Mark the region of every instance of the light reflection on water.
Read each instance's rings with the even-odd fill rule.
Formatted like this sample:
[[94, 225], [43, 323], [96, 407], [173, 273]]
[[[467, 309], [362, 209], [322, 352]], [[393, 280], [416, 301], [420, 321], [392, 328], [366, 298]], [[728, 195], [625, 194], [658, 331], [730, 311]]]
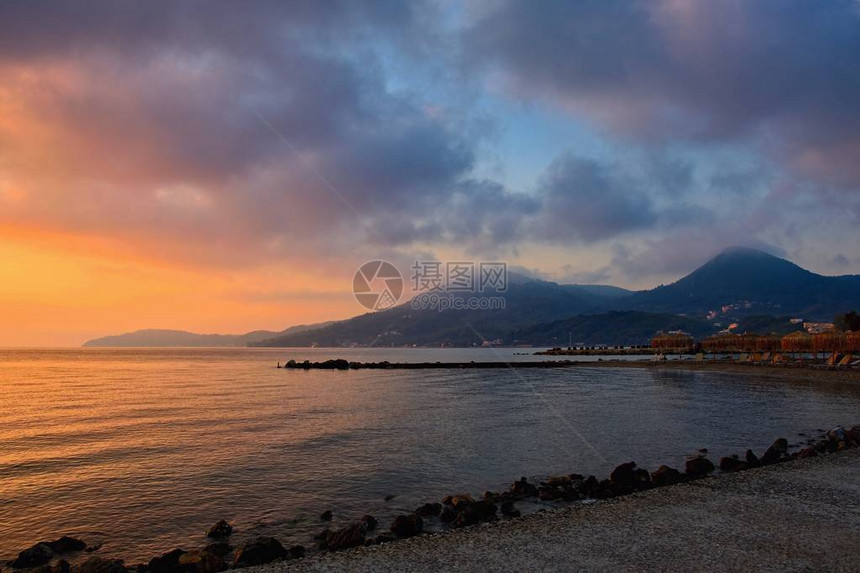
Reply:
[[[572, 472], [606, 474], [615, 464], [633, 459], [651, 469], [662, 463], [682, 466], [685, 454], [707, 446], [713, 458], [752, 447], [762, 451], [777, 435], [799, 440], [795, 434], [858, 421], [860, 387], [798, 383], [727, 374], [584, 367], [554, 370], [293, 371], [273, 368], [277, 361], [346, 357], [352, 360], [431, 361], [499, 360], [499, 355], [489, 350], [127, 349], [0, 350], [0, 557], [7, 558], [38, 540], [70, 533], [105, 542], [101, 553], [137, 562], [178, 546], [190, 548], [204, 544], [207, 527], [224, 517], [236, 525], [237, 537], [266, 534], [306, 545], [323, 524], [317, 518], [324, 509], [335, 510], [335, 527], [370, 511], [387, 524], [393, 515], [454, 492], [504, 488], [518, 477]], [[500, 349], [507, 359], [536, 359]]]

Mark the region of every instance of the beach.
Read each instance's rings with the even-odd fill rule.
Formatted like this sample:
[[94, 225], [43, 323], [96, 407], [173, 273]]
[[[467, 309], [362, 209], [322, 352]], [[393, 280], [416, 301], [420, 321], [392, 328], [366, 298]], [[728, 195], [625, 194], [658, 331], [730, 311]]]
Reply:
[[857, 571], [860, 537], [860, 450], [854, 449], [823, 457], [800, 460], [720, 476], [553, 511], [390, 543], [257, 567], [248, 573], [284, 573], [294, 571], [545, 571], [590, 570], [622, 571], [667, 570]]

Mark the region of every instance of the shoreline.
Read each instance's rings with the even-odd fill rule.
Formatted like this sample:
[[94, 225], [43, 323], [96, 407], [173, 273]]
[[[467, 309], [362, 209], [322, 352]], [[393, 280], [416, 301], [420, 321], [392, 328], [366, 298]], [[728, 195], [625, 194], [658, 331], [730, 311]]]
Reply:
[[[607, 478], [570, 474], [550, 476], [534, 484], [524, 477], [514, 482], [507, 491], [485, 493], [475, 499], [465, 492], [446, 496], [441, 503], [427, 503], [406, 514], [398, 515], [388, 528], [369, 514], [338, 530], [326, 529], [316, 537], [320, 551], [306, 557], [306, 548], [300, 545], [285, 546], [272, 537], [255, 537], [235, 546], [230, 543], [233, 527], [222, 519], [209, 531], [210, 544], [191, 550], [176, 549], [152, 558], [149, 562], [129, 566], [121, 560], [94, 555], [73, 566], [65, 559], [99, 550], [80, 540], [64, 536], [54, 541], [42, 541], [20, 552], [16, 559], [5, 564], [13, 570], [34, 573], [214, 573], [235, 568], [261, 567], [260, 572], [352, 569], [357, 570], [437, 570], [440, 566], [434, 551], [428, 553], [425, 547], [454, 547], [484, 545], [488, 560], [499, 553], [482, 532], [497, 531], [491, 538], [506, 535], [512, 543], [522, 544], [524, 539], [545, 537], [560, 527], [588, 528], [603, 519], [600, 508], [640, 503], [639, 499], [663, 499], [658, 507], [670, 512], [684, 510], [676, 501], [693, 491], [720, 489], [720, 485], [738, 480], [755, 485], [756, 472], [796, 467], [799, 462], [847, 458], [853, 461], [849, 482], [860, 491], [855, 475], [860, 468], [860, 426], [839, 427], [811, 440], [794, 452], [786, 439], [779, 438], [759, 457], [749, 449], [743, 457], [736, 455], [721, 457], [716, 465], [708, 459], [706, 450], [687, 458], [686, 465], [680, 471], [664, 465], [651, 472], [631, 462], [619, 464]], [[537, 500], [558, 502], [555, 508], [522, 515], [516, 504], [528, 504]], [[624, 525], [616, 523], [605, 532], [609, 537], [625, 536]], [[534, 567], [527, 552], [516, 557], [521, 568]], [[443, 526], [432, 533], [424, 532], [426, 522]], [[567, 550], [567, 545], [547, 547], [548, 553]], [[493, 567], [503, 571], [509, 563], [506, 558]], [[860, 536], [860, 512], [856, 512], [857, 531]], [[320, 518], [325, 521], [332, 519], [328, 510]], [[452, 562], [445, 566], [455, 569], [460, 565]], [[754, 495], [747, 503], [759, 504]], [[693, 519], [707, 519], [706, 515], [695, 515]]]
[[854, 449], [827, 456], [792, 461], [645, 491], [619, 497], [467, 528], [430, 534], [393, 543], [351, 549], [337, 553], [318, 554], [305, 559], [258, 566], [248, 573], [282, 573], [294, 571], [427, 571], [484, 570], [499, 571], [554, 570], [811, 570], [856, 571], [856, 548], [860, 540], [860, 480], [855, 479], [860, 467], [860, 450]]

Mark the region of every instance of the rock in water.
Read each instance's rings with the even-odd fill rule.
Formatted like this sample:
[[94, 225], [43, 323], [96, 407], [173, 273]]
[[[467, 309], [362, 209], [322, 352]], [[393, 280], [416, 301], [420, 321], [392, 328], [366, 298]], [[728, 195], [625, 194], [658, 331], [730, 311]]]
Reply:
[[633, 484], [633, 473], [636, 466], [635, 462], [632, 461], [618, 466], [610, 473], [610, 482], [615, 486], [619, 488], [631, 488]]
[[375, 530], [378, 524], [378, 520], [371, 515], [367, 514], [360, 519], [360, 523], [364, 526], [367, 531], [371, 531]]
[[744, 470], [748, 468], [748, 464], [746, 462], [742, 461], [735, 457], [722, 457], [719, 461], [719, 469], [724, 472], [735, 472]]
[[748, 449], [745, 455], [745, 460], [749, 467], [756, 467], [760, 465], [760, 461], [758, 457], [757, 457], [752, 450]]
[[691, 459], [687, 460], [685, 470], [687, 475], [694, 478], [703, 477], [709, 474], [715, 470], [715, 466], [710, 460], [705, 457], [696, 457]]
[[453, 523], [453, 527], [462, 527], [475, 524], [486, 521], [492, 521], [496, 520], [496, 507], [493, 503], [482, 500], [467, 504], [462, 504], [456, 508], [457, 515]]
[[56, 554], [61, 554], [79, 551], [83, 551], [87, 546], [85, 542], [75, 538], [67, 536], [63, 536], [60, 538], [47, 544]]
[[514, 482], [510, 489], [511, 492], [517, 495], [529, 497], [534, 497], [538, 495], [538, 491], [537, 487], [529, 483], [525, 477], [521, 477], [519, 481]]
[[232, 551], [232, 547], [227, 543], [222, 541], [211, 543], [205, 547], [205, 551], [221, 557], [228, 555]]
[[320, 519], [324, 521], [331, 521], [333, 517], [333, 512], [330, 510], [326, 510], [320, 515]]
[[419, 534], [423, 531], [423, 520], [418, 516], [413, 514], [411, 515], [400, 515], [395, 518], [390, 527], [390, 530], [399, 537], [404, 538], [412, 537]]
[[364, 526], [359, 524], [358, 524], [331, 532], [327, 535], [326, 544], [327, 548], [332, 551], [336, 551], [353, 547], [364, 545], [366, 537], [366, 531]]
[[150, 573], [177, 573], [182, 569], [179, 564], [180, 557], [185, 554], [184, 550], [178, 548], [176, 549], [150, 560], [148, 567]]
[[651, 481], [654, 486], [661, 487], [675, 484], [681, 482], [683, 479], [682, 475], [678, 470], [662, 464], [656, 471], [651, 474]]
[[248, 566], [265, 564], [276, 560], [286, 558], [287, 552], [278, 540], [270, 537], [259, 537], [245, 543], [236, 551], [235, 558], [236, 566]]
[[301, 545], [296, 545], [290, 547], [288, 551], [291, 558], [298, 559], [303, 558], [306, 552], [305, 547]]
[[17, 558], [10, 563], [11, 567], [16, 568], [30, 568], [40, 566], [49, 562], [55, 554], [47, 543], [38, 543], [22, 551], [18, 554]]
[[818, 456], [818, 452], [816, 450], [814, 446], [810, 446], [797, 453], [797, 459], [805, 459], [809, 457], [814, 457]]
[[185, 553], [179, 557], [179, 565], [184, 572], [191, 573], [218, 573], [227, 569], [227, 564], [221, 556], [203, 549], [191, 551]]
[[222, 519], [212, 526], [208, 532], [206, 537], [218, 539], [229, 536], [232, 532], [233, 528], [227, 521]]
[[78, 573], [127, 573], [127, 569], [124, 565], [122, 560], [112, 559], [105, 559], [98, 556], [92, 556], [82, 563], [78, 568]]
[[787, 458], [788, 443], [785, 438], [779, 438], [772, 444], [760, 459], [760, 463], [763, 465], [768, 465], [782, 461]]
[[441, 513], [442, 509], [442, 504], [438, 503], [425, 503], [424, 505], [415, 510], [415, 514], [424, 517], [437, 516]]

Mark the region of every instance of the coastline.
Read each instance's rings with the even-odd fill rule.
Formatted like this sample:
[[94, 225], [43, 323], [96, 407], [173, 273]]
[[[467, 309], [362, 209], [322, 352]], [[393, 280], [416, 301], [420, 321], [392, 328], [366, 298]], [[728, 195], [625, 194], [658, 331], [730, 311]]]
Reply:
[[294, 571], [428, 571], [481, 570], [504, 571], [543, 570], [808, 570], [853, 571], [857, 567], [856, 548], [860, 542], [860, 484], [860, 450], [854, 449], [827, 456], [798, 460], [636, 493], [629, 495], [527, 516], [416, 537], [391, 543], [315, 555], [302, 560], [278, 562], [253, 568], [248, 573], [282, 573]]

